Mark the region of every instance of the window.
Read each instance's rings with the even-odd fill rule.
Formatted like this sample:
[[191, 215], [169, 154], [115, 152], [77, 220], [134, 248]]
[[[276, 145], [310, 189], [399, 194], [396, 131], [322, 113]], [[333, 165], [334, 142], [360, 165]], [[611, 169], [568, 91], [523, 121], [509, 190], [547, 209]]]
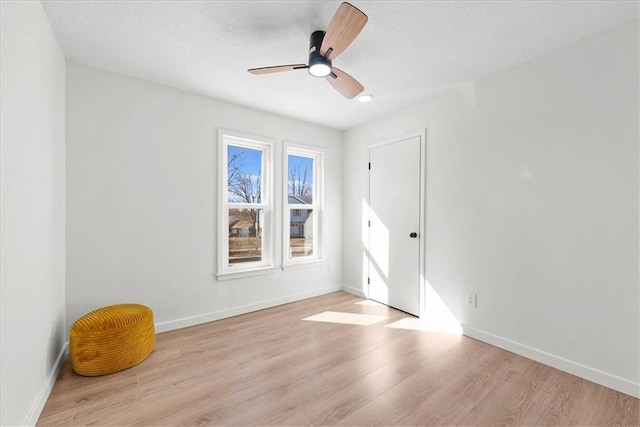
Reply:
[[320, 258], [320, 225], [322, 201], [322, 152], [293, 146], [286, 146], [286, 171], [287, 175], [285, 179], [287, 196], [285, 204], [284, 224], [284, 264], [291, 264]]
[[227, 132], [221, 133], [220, 156], [221, 161], [220, 192], [221, 207], [220, 218], [219, 267], [218, 275], [258, 269], [275, 265], [273, 257], [274, 227], [274, 216], [272, 202], [272, 144], [266, 141], [241, 137]]
[[[219, 162], [218, 263], [217, 276], [220, 280], [231, 279], [264, 273], [274, 268], [299, 268], [322, 261], [322, 245], [323, 154], [320, 150], [285, 144], [282, 152], [274, 156], [275, 144], [266, 139], [220, 130], [219, 135]], [[274, 192], [276, 177], [280, 191]], [[281, 208], [277, 210], [274, 205], [276, 200]], [[278, 171], [277, 178], [273, 171]]]

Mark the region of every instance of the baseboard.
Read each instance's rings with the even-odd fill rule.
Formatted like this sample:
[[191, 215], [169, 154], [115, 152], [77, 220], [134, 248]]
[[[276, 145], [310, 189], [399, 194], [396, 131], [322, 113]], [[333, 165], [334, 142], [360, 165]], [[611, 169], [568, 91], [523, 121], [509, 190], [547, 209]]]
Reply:
[[155, 326], [156, 333], [171, 331], [214, 321], [281, 305], [297, 301], [338, 291], [343, 288], [339, 285], [334, 285], [305, 292], [267, 300], [256, 303], [240, 306], [232, 308], [169, 321], [156, 323]]
[[462, 325], [463, 329], [463, 334], [470, 337], [487, 343], [544, 364], [568, 373], [585, 379], [636, 398], [640, 398], [640, 384], [594, 368], [548, 353], [474, 328], [467, 325]]
[[349, 293], [357, 296], [363, 298], [367, 299], [368, 297], [362, 289], [360, 289], [350, 286], [346, 285], [342, 285], [342, 290]]
[[65, 343], [60, 351], [52, 368], [49, 373], [45, 382], [42, 386], [34, 402], [31, 407], [24, 423], [25, 426], [35, 426], [39, 418], [61, 370], [67, 355], [68, 347], [68, 343]]

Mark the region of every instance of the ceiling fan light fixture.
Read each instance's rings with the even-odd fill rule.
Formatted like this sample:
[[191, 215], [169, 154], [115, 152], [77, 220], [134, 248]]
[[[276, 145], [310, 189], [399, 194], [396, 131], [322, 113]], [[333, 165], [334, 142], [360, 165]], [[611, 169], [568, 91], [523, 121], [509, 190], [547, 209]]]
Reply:
[[371, 101], [373, 99], [373, 95], [371, 94], [366, 93], [359, 96], [358, 99], [359, 102], [364, 103]]
[[311, 75], [315, 77], [324, 77], [328, 76], [331, 72], [331, 67], [327, 64], [320, 62], [319, 63], [313, 64], [309, 66], [308, 70]]

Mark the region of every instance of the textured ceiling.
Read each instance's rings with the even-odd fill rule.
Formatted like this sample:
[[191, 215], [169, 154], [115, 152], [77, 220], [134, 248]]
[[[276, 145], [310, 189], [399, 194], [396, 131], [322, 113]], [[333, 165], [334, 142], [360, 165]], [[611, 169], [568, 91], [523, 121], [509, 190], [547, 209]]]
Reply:
[[313, 78], [304, 70], [258, 76], [247, 73], [247, 68], [306, 62], [309, 37], [314, 30], [325, 29], [341, 2], [333, 1], [42, 1], [65, 55], [71, 60], [137, 77], [227, 101], [340, 129], [345, 129], [422, 100], [447, 87], [476, 79], [638, 17], [638, 2], [584, 1], [453, 2], [428, 1], [351, 1], [370, 18], [362, 33], [334, 64], [360, 81], [375, 98], [366, 104], [344, 98], [322, 79]]

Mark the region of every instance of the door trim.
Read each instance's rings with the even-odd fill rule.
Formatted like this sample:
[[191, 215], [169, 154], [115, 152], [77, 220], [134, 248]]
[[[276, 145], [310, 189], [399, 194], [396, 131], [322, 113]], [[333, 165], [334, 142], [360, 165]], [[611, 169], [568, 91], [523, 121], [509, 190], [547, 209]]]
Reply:
[[[371, 150], [383, 146], [388, 145], [419, 136], [420, 142], [420, 166], [419, 199], [419, 270], [418, 274], [419, 280], [419, 317], [423, 318], [425, 307], [426, 259], [426, 185], [427, 187], [426, 174], [427, 161], [426, 157], [427, 151], [426, 136], [427, 128], [372, 143], [367, 145], [367, 158], [370, 163], [371, 159]], [[367, 172], [367, 187], [366, 200], [367, 206], [370, 206], [371, 185], [369, 172]], [[369, 234], [367, 236], [367, 249], [370, 247]], [[369, 299], [369, 287], [367, 286], [365, 294]]]

